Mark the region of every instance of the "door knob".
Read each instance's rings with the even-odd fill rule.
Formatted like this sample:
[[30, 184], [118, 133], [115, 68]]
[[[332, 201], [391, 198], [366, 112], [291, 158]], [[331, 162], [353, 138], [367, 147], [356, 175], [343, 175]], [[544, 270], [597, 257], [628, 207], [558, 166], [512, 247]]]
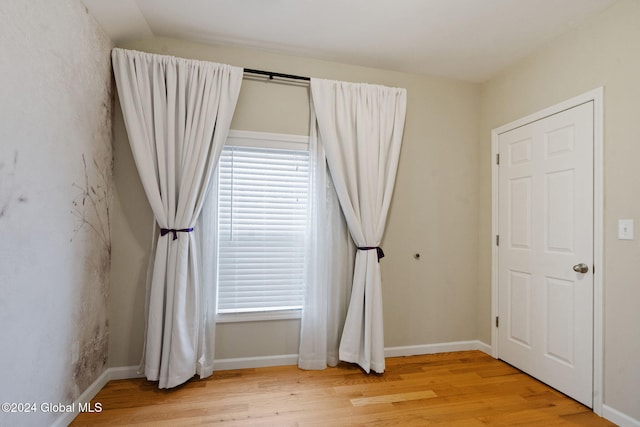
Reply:
[[574, 271], [580, 273], [587, 273], [589, 270], [589, 266], [584, 263], [579, 263], [581, 264], [574, 265], [573, 268]]

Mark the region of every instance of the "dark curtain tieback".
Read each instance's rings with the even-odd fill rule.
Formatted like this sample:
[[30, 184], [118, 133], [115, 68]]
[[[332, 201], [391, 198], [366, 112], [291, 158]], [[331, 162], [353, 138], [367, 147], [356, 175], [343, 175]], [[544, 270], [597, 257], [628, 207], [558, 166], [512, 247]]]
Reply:
[[372, 250], [376, 250], [377, 252], [378, 263], [379, 261], [380, 263], [380, 259], [384, 257], [385, 255], [381, 247], [357, 247], [358, 250], [366, 250], [364, 251]]
[[177, 238], [177, 233], [180, 232], [192, 232], [194, 228], [176, 229], [171, 229], [161, 228], [160, 231], [160, 236], [164, 236], [169, 233], [173, 233], [173, 239], [171, 240], [176, 240]]

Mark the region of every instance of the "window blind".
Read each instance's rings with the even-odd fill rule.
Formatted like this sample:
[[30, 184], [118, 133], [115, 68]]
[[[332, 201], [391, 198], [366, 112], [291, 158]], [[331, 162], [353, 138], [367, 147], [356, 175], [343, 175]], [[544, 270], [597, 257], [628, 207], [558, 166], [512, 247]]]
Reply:
[[218, 194], [218, 313], [228, 313], [298, 309], [302, 306], [304, 295], [305, 245], [308, 212], [309, 162], [309, 151], [237, 146], [224, 146], [218, 166], [219, 175]]

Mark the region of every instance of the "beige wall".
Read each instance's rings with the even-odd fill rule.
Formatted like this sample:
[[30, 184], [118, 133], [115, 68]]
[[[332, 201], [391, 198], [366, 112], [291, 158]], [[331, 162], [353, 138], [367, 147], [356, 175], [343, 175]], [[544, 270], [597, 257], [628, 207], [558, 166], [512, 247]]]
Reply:
[[489, 323], [491, 287], [490, 279], [491, 259], [491, 129], [598, 87], [604, 86], [605, 131], [604, 140], [604, 189], [605, 193], [604, 220], [604, 404], [640, 420], [640, 309], [640, 281], [637, 270], [640, 263], [639, 226], [634, 241], [617, 240], [617, 219], [630, 218], [640, 221], [640, 115], [640, 0], [622, 0], [597, 17], [508, 69], [482, 86], [481, 136], [479, 155], [480, 179], [479, 277], [478, 322], [480, 339], [489, 343], [491, 332]]
[[[240, 66], [309, 76], [408, 88], [408, 108], [405, 133], [396, 186], [383, 245], [387, 255], [382, 262], [385, 312], [385, 343], [387, 347], [420, 345], [476, 339], [476, 330], [477, 178], [478, 170], [479, 86], [447, 79], [408, 74], [234, 48], [215, 47], [166, 39], [147, 39], [120, 45], [121, 47], [232, 64]], [[134, 365], [140, 361], [144, 322], [144, 278], [146, 273], [147, 243], [150, 237], [152, 216], [135, 170], [120, 116], [117, 111], [114, 132], [116, 199], [114, 203], [112, 286], [111, 299], [110, 362], [112, 366]], [[244, 80], [232, 127], [236, 129], [301, 134], [308, 134], [308, 88]], [[283, 321], [219, 324], [217, 332], [216, 359], [297, 353], [299, 321]], [[412, 254], [420, 252], [422, 258], [417, 262]]]
[[2, 53], [0, 93], [0, 402], [36, 403], [36, 413], [0, 413], [0, 426], [48, 426], [66, 414], [42, 411], [40, 405], [47, 402], [69, 404], [79, 397], [107, 368], [108, 322], [107, 297], [109, 289], [110, 238], [108, 209], [111, 191], [112, 90], [110, 53], [111, 42], [78, 0], [47, 1], [3, 0], [0, 9], [0, 49]]

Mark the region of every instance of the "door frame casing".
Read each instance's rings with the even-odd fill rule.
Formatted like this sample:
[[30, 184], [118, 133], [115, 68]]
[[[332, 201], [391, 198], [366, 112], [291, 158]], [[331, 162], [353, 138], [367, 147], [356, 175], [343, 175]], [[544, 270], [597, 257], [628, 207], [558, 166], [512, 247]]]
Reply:
[[594, 162], [593, 166], [594, 216], [593, 231], [594, 235], [593, 298], [593, 410], [598, 415], [602, 415], [603, 397], [603, 307], [603, 247], [604, 203], [603, 168], [604, 164], [603, 145], [604, 139], [603, 124], [603, 114], [604, 110], [603, 101], [604, 91], [603, 86], [595, 89], [492, 130], [492, 154], [491, 158], [492, 170], [492, 265], [491, 331], [491, 351], [494, 358], [499, 358], [498, 339], [498, 328], [495, 321], [498, 315], [498, 283], [499, 267], [498, 248], [495, 241], [499, 228], [499, 168], [496, 161], [499, 150], [499, 136], [506, 132], [583, 104], [592, 101], [594, 110], [593, 124], [594, 128]]

